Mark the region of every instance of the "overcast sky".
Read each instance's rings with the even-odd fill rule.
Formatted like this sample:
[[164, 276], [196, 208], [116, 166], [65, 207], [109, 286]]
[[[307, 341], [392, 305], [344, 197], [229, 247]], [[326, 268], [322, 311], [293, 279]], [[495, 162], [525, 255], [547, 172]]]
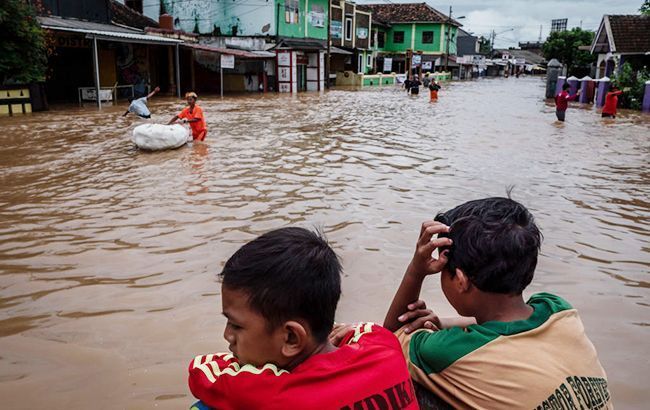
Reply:
[[[568, 18], [568, 28], [582, 26], [582, 29], [597, 30], [603, 14], [637, 14], [643, 0], [594, 0], [588, 1], [532, 0], [461, 0], [457, 1], [445, 0], [441, 2], [428, 0], [427, 3], [445, 14], [449, 12], [450, 4], [453, 8], [452, 17], [465, 16], [461, 21], [465, 30], [472, 32], [476, 35], [483, 35], [487, 37], [493, 28], [497, 34], [495, 41], [495, 47], [499, 48], [516, 47], [519, 41], [538, 41], [541, 24], [543, 40], [549, 35], [551, 19]], [[358, 0], [358, 3], [401, 3], [422, 2], [417, 0]]]

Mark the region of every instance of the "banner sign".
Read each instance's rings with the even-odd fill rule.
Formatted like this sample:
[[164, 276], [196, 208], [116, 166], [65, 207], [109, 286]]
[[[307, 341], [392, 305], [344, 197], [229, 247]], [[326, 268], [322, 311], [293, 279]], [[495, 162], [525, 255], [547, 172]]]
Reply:
[[342, 37], [342, 24], [340, 21], [333, 20], [331, 23], [330, 32], [331, 38], [336, 39], [341, 39]]
[[235, 57], [236, 56], [232, 55], [221, 54], [221, 68], [226, 69], [234, 69], [235, 65]]
[[392, 58], [390, 57], [385, 57], [383, 61], [383, 71], [386, 72], [392, 72]]

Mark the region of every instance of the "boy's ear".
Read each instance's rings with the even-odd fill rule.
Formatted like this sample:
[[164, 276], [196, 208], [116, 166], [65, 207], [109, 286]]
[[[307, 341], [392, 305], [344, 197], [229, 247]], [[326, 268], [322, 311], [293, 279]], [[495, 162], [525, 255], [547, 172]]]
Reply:
[[296, 321], [287, 321], [284, 325], [284, 342], [282, 346], [282, 353], [284, 356], [289, 358], [298, 356], [303, 352], [308, 342], [308, 333], [304, 326]]
[[456, 268], [456, 283], [458, 287], [458, 291], [462, 293], [466, 292], [470, 290], [472, 286], [472, 284], [468, 277], [460, 268]]

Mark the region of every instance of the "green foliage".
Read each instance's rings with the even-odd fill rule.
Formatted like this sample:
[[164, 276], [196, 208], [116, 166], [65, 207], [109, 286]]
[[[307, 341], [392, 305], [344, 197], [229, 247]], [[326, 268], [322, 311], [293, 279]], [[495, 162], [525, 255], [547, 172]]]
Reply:
[[646, 15], [650, 15], [650, 0], [645, 0], [643, 4], [641, 6], [639, 10], [641, 14]]
[[482, 54], [489, 55], [491, 52], [491, 45], [490, 40], [480, 36], [479, 41], [479, 53]]
[[632, 65], [626, 61], [621, 68], [620, 72], [613, 77], [611, 84], [618, 87], [623, 93], [620, 105], [624, 108], [629, 108], [639, 110], [641, 107], [645, 90], [645, 82], [650, 80], [650, 72], [645, 67], [637, 72], [634, 71]]
[[25, 0], [1, 0], [0, 5], [0, 56], [0, 84], [17, 83], [28, 83], [40, 81], [44, 81], [47, 67], [47, 47], [45, 34], [38, 23], [34, 8]]
[[543, 45], [543, 53], [546, 60], [549, 61], [553, 58], [555, 58], [568, 67], [569, 73], [578, 68], [582, 68], [596, 61], [596, 56], [587, 51], [579, 50], [577, 47], [591, 45], [594, 36], [593, 32], [580, 29], [581, 28], [574, 28], [570, 30], [551, 33]]

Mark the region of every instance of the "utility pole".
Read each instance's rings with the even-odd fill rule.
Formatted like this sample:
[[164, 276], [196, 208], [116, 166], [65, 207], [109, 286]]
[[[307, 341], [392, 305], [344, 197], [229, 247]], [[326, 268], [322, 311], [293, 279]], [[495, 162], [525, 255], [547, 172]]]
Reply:
[[449, 51], [450, 35], [450, 31], [451, 33], [450, 27], [452, 12], [452, 6], [450, 6], [449, 9], [449, 13], [446, 26], [445, 28], [446, 34], [446, 40], [445, 66], [445, 70], [447, 73], [448, 69]]
[[493, 29], [491, 34], [490, 45], [490, 57], [492, 57], [492, 53], [494, 52], [494, 44], [496, 33], [495, 35], [495, 30]]
[[542, 27], [543, 27], [540, 23], [540, 29], [539, 33], [538, 42], [541, 42], [542, 38]]
[[325, 64], [325, 88], [328, 89], [330, 88], [330, 75], [331, 41], [331, 21], [332, 1], [328, 0], [327, 27], [327, 44]]

